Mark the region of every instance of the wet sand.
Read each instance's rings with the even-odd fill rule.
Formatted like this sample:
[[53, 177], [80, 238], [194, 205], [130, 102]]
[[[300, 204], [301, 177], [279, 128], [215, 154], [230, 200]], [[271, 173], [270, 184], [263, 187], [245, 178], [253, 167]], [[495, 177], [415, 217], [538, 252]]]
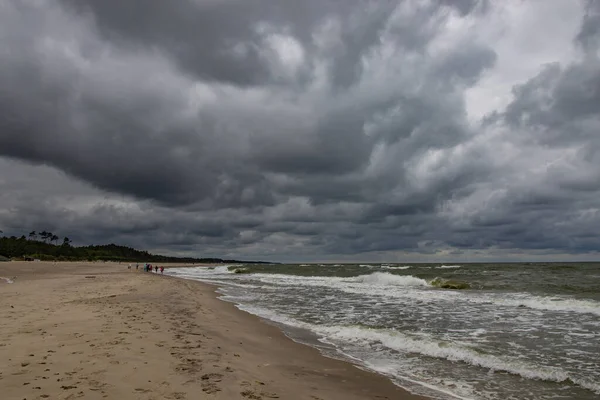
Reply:
[[384, 399], [416, 400], [424, 398], [412, 395], [392, 384], [387, 378], [361, 370], [349, 363], [324, 357], [317, 350], [291, 341], [279, 329], [216, 298], [215, 288], [205, 284], [127, 269], [125, 264], [19, 262], [0, 263], [0, 276], [15, 282], [0, 281], [0, 394], [7, 399], [225, 399], [300, 399], [323, 400]]

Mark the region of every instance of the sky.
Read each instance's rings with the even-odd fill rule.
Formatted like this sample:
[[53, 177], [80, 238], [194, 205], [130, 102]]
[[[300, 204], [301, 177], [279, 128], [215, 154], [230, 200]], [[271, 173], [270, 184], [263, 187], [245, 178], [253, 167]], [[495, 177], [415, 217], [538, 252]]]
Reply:
[[117, 243], [168, 255], [236, 258], [285, 262], [360, 261], [412, 262], [546, 260], [600, 260], [600, 2], [569, 0], [526, 1], [446, 0], [367, 1], [363, 0], [139, 0], [117, 1], [73, 0], [10, 0], [0, 2], [0, 229], [10, 236], [45, 230], [71, 238], [75, 245]]

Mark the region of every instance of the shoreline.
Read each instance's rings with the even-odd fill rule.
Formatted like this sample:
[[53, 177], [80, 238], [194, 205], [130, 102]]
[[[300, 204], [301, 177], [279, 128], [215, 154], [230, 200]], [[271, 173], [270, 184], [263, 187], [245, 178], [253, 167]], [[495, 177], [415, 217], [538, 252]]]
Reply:
[[326, 357], [317, 349], [290, 339], [279, 327], [240, 309], [233, 303], [219, 299], [218, 286], [202, 282], [129, 270], [127, 264], [10, 262], [0, 264], [0, 276], [16, 276], [14, 284], [0, 283], [0, 316], [4, 323], [0, 327], [0, 358], [8, 361], [0, 367], [0, 390], [9, 398], [41, 399], [46, 398], [199, 399], [267, 399], [271, 398], [329, 400], [377, 399], [426, 400], [395, 385], [388, 377], [366, 370], [350, 362]]
[[[252, 324], [258, 324], [265, 326], [269, 329], [275, 329], [277, 335], [281, 335], [284, 341], [289, 341], [288, 345], [300, 346], [298, 351], [309, 351], [316, 353], [316, 357], [337, 363], [342, 363], [350, 366], [362, 373], [374, 376], [378, 379], [382, 378], [388, 383], [392, 385], [395, 390], [402, 392], [393, 397], [389, 397], [384, 395], [375, 395], [375, 397], [365, 397], [363, 398], [410, 400], [430, 400], [430, 398], [411, 393], [406, 389], [394, 383], [390, 377], [369, 368], [354, 361], [351, 357], [341, 353], [335, 354], [338, 356], [324, 354], [318, 347], [295, 339], [284, 330], [283, 324], [265, 318], [238, 307], [240, 304], [220, 298], [225, 295], [217, 291], [222, 288], [218, 284], [168, 275], [162, 275], [163, 278], [188, 282], [192, 284], [198, 284], [211, 289], [214, 300], [222, 303], [231, 309], [235, 313], [240, 313], [253, 320]], [[223, 266], [228, 264], [205, 264], [192, 266], [195, 267], [206, 267]], [[321, 343], [321, 347], [326, 347], [330, 350], [336, 350], [333, 346], [326, 345]], [[306, 331], [308, 334], [317, 338], [316, 334], [310, 331]], [[165, 267], [165, 269], [170, 268], [180, 268], [176, 266]], [[341, 397], [341, 399], [349, 397]]]

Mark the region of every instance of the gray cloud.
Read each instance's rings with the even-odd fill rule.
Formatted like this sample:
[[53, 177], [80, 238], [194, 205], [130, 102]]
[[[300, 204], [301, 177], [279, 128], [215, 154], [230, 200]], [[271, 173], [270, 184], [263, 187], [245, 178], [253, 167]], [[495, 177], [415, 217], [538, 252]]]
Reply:
[[0, 227], [9, 233], [45, 229], [64, 231], [81, 243], [113, 241], [169, 253], [279, 259], [321, 259], [363, 257], [400, 257], [409, 253], [430, 257], [516, 250], [577, 253], [589, 253], [598, 247], [591, 230], [598, 219], [600, 70], [596, 3], [582, 7], [580, 27], [572, 39], [575, 59], [539, 66], [536, 75], [514, 85], [510, 102], [476, 122], [470, 116], [467, 92], [496, 70], [498, 55], [484, 29], [503, 6], [485, 1], [374, 3], [360, 0], [291, 2], [186, 0], [170, 4], [160, 1], [138, 2], [63, 1], [48, 4], [26, 0], [6, 5], [0, 15], [0, 35], [5, 39], [0, 54], [0, 165], [6, 178], [0, 180]]

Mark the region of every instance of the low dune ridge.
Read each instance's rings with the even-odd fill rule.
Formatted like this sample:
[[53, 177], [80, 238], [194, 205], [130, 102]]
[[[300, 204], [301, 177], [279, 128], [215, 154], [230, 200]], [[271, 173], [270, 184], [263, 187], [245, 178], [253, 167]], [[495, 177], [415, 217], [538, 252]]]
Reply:
[[206, 284], [137, 271], [127, 269], [127, 264], [18, 262], [0, 263], [0, 276], [12, 278], [12, 285], [0, 279], [0, 360], [0, 392], [5, 399], [269, 399], [351, 400], [356, 399], [421, 399], [392, 384], [387, 378], [361, 370], [349, 363], [323, 357], [317, 350], [291, 341], [279, 329], [216, 298], [215, 288]]

